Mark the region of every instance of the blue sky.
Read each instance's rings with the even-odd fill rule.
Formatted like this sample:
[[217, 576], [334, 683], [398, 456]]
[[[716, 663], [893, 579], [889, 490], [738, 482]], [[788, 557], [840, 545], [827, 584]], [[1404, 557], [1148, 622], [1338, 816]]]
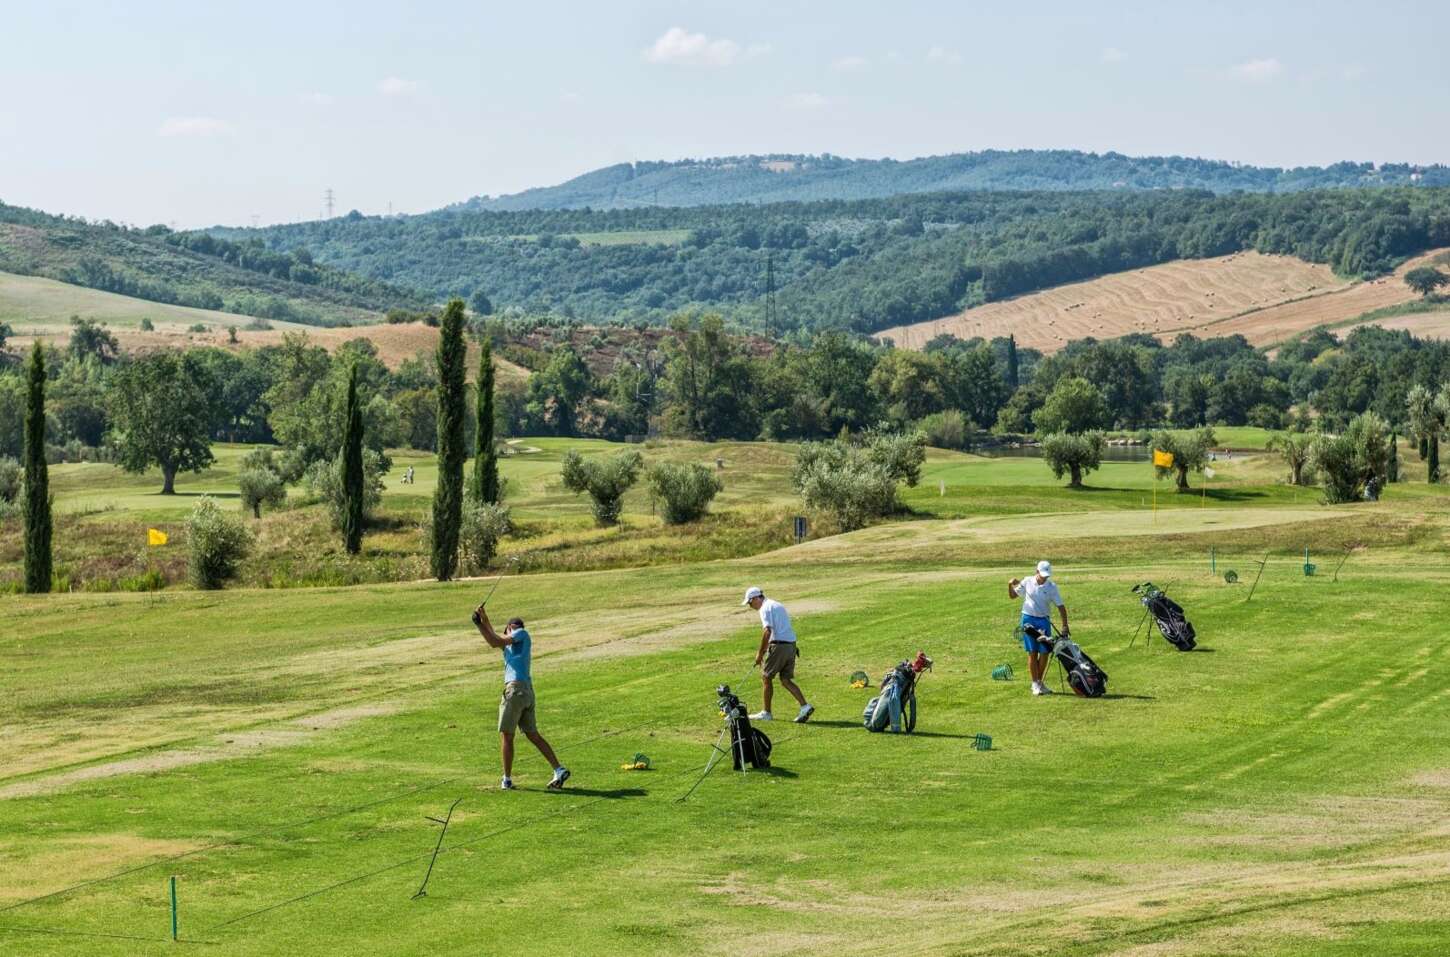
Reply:
[[1444, 122], [1450, 90], [1450, 3], [1159, 3], [795, 2], [348, 2], [6, 2], [0, 37], [0, 200], [54, 211], [141, 224], [282, 223], [320, 216], [324, 188], [333, 188], [339, 210], [418, 212], [470, 197], [550, 184], [611, 162], [755, 152], [803, 152], [896, 158], [988, 148], [1057, 147], [1142, 154], [1178, 153], [1272, 165], [1322, 164], [1342, 159], [1450, 163], [1450, 126]]

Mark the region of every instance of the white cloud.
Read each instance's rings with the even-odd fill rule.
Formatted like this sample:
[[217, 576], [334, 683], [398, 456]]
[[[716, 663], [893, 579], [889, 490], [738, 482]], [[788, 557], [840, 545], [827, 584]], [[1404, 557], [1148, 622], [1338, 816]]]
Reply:
[[1232, 67], [1230, 73], [1235, 77], [1242, 80], [1253, 82], [1266, 82], [1274, 79], [1283, 73], [1285, 66], [1276, 58], [1271, 57], [1243, 62]]
[[962, 55], [956, 51], [949, 50], [939, 45], [934, 45], [928, 50], [926, 58], [929, 62], [940, 63], [959, 64], [964, 61]]
[[172, 117], [165, 119], [158, 129], [158, 135], [165, 137], [230, 135], [235, 131], [230, 124], [222, 120], [210, 117], [192, 116], [194, 117]]
[[786, 104], [790, 109], [805, 110], [812, 110], [824, 108], [830, 104], [830, 98], [818, 92], [798, 92], [786, 98]]
[[644, 52], [645, 59], [652, 63], [710, 67], [723, 67], [731, 65], [744, 55], [748, 57], [760, 56], [769, 51], [769, 46], [753, 43], [748, 50], [743, 50], [739, 44], [727, 38], [711, 38], [703, 33], [692, 33], [680, 27], [671, 27], [657, 39], [651, 47]]
[[1101, 54], [1101, 63], [1110, 64], [1123, 62], [1126, 58], [1126, 53], [1115, 47], [1106, 47]]
[[835, 60], [832, 65], [833, 69], [842, 72], [852, 72], [861, 70], [869, 66], [869, 60], [861, 56], [852, 55], [841, 57]]
[[335, 97], [330, 94], [322, 92], [312, 92], [302, 96], [302, 101], [309, 105], [320, 107], [324, 107], [331, 106], [335, 101]]
[[389, 76], [378, 82], [378, 89], [380, 93], [390, 96], [399, 96], [414, 93], [421, 87], [418, 81], [406, 79], [395, 76]]

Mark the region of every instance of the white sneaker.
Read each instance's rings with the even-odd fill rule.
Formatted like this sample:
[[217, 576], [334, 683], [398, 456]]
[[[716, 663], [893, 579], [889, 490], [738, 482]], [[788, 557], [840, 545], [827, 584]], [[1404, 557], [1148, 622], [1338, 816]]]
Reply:
[[759, 712], [749, 715], [750, 720], [755, 721], [772, 721], [772, 714], [768, 711], [759, 711]]
[[794, 719], [794, 723], [805, 723], [815, 711], [813, 704], [807, 703], [801, 707], [797, 715]]
[[546, 788], [555, 790], [561, 790], [571, 774], [567, 768], [561, 766], [555, 769], [553, 776]]
[[1032, 693], [1034, 696], [1049, 695], [1055, 693], [1042, 682], [1034, 682], [1032, 685]]
[[516, 788], [510, 777], [503, 777], [500, 784], [500, 790], [511, 790]]

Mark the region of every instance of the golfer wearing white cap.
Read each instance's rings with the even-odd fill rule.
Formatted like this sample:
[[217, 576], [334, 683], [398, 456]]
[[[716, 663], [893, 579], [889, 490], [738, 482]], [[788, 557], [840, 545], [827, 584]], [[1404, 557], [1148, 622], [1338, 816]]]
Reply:
[[763, 631], [754, 665], [762, 665], [763, 695], [762, 710], [750, 716], [751, 720], [760, 721], [772, 720], [773, 679], [778, 675], [782, 685], [801, 706], [794, 722], [805, 723], [814, 711], [814, 707], [807, 702], [800, 688], [793, 680], [797, 650], [796, 638], [788, 613], [781, 603], [765, 597], [761, 588], [751, 586], [746, 592], [742, 604], [759, 612]]
[[[1068, 614], [1056, 584], [1051, 581], [1052, 569], [1050, 562], [1044, 560], [1037, 564], [1036, 573], [1024, 581], [1015, 577], [1009, 580], [1009, 598], [1023, 598], [1022, 613], [1020, 627], [1033, 626], [1046, 636], [1052, 636], [1050, 616], [1051, 606], [1055, 605], [1060, 613], [1063, 634], [1068, 633]], [[1024, 648], [1028, 653], [1033, 696], [1053, 693], [1042, 680], [1047, 666], [1050, 649], [1046, 644], [1028, 635], [1024, 632], [1022, 638]]]

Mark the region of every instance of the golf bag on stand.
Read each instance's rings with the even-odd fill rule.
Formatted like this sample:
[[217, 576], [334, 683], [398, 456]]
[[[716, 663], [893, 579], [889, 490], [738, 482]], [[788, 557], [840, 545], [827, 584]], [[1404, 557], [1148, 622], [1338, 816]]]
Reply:
[[769, 758], [772, 747], [769, 737], [761, 731], [751, 726], [747, 709], [726, 684], [717, 688], [718, 706], [727, 724], [733, 768], [738, 771], [743, 770], [747, 764], [757, 769], [770, 768]]
[[932, 668], [932, 661], [920, 651], [914, 660], [901, 662], [882, 679], [880, 693], [869, 701], [863, 713], [863, 724], [868, 731], [877, 732], [885, 731], [889, 725], [891, 731], [897, 733], [911, 733], [915, 728], [917, 717], [916, 686], [921, 672]]
[[1196, 631], [1187, 619], [1182, 607], [1167, 596], [1165, 592], [1148, 581], [1133, 587], [1133, 592], [1139, 595], [1140, 602], [1152, 617], [1165, 640], [1180, 651], [1191, 651], [1196, 645]]
[[1066, 682], [1076, 695], [1086, 697], [1098, 697], [1105, 693], [1108, 676], [1096, 664], [1065, 632], [1053, 638], [1048, 636], [1033, 626], [1029, 625], [1024, 628], [1024, 633], [1048, 646], [1054, 659], [1060, 666], [1066, 678]]

